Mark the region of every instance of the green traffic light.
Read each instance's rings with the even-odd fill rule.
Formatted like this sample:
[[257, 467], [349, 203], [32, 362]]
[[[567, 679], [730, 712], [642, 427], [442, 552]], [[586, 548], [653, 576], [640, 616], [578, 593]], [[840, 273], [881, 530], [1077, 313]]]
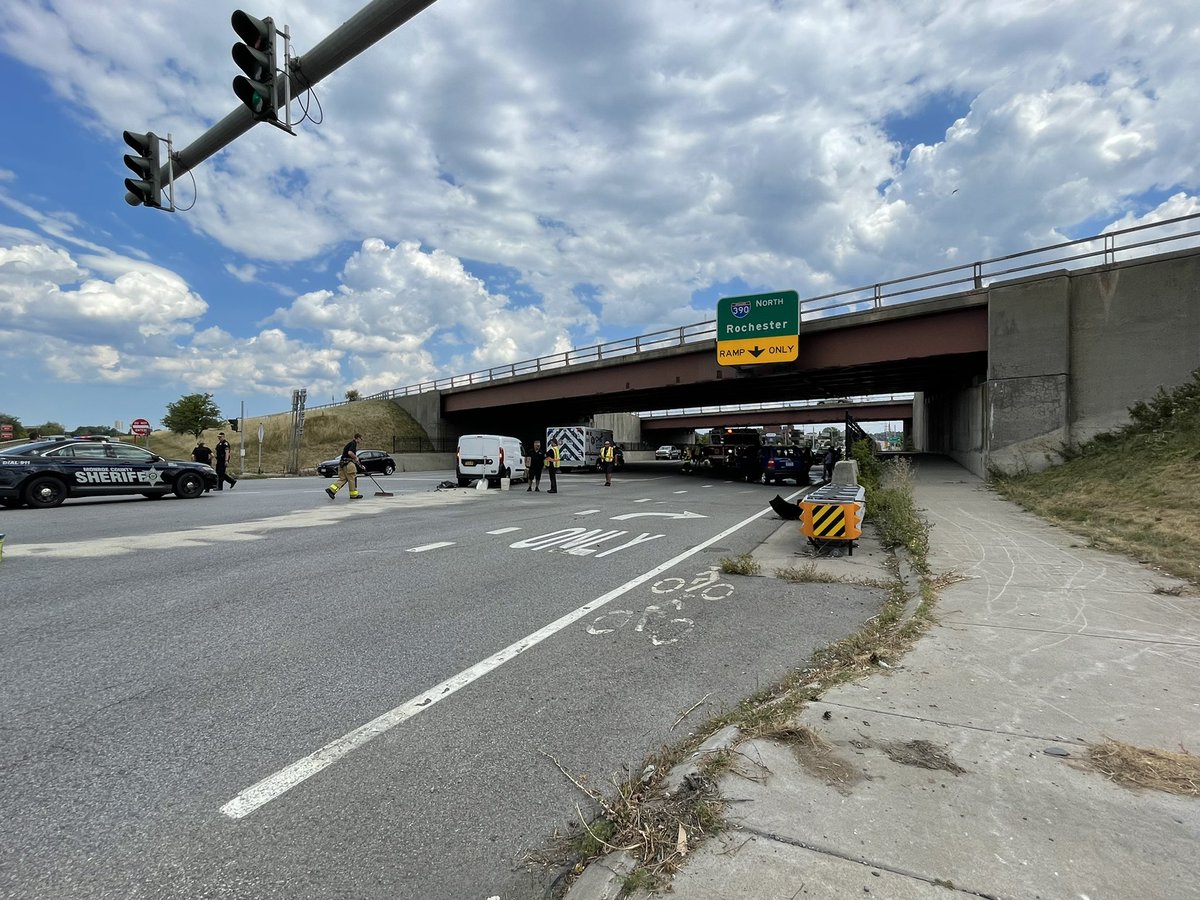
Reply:
[[232, 58], [245, 75], [234, 77], [233, 86], [235, 94], [257, 118], [264, 120], [277, 120], [276, 74], [277, 68], [275, 41], [276, 33], [274, 22], [270, 17], [261, 20], [237, 9], [231, 16], [231, 24], [241, 41], [232, 47]]
[[253, 81], [244, 76], [238, 76], [233, 79], [233, 89], [236, 96], [256, 115], [273, 115], [274, 109], [268, 105], [270, 91], [267, 86]]

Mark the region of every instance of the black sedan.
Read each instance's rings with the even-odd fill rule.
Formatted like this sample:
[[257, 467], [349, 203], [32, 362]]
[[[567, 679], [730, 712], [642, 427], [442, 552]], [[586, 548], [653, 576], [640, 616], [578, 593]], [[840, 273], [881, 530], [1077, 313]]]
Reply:
[[[368, 473], [390, 475], [395, 472], [396, 466], [393, 458], [386, 451], [376, 450], [358, 450], [357, 455], [362, 465]], [[318, 475], [322, 477], [336, 477], [340, 466], [340, 456], [321, 462], [317, 467]]]
[[192, 500], [218, 485], [217, 474], [211, 466], [191, 461], [166, 459], [140, 447], [104, 439], [66, 439], [29, 443], [0, 450], [0, 506], [11, 508], [27, 505], [33, 508], [59, 507], [67, 498], [138, 494], [154, 500], [169, 494]]

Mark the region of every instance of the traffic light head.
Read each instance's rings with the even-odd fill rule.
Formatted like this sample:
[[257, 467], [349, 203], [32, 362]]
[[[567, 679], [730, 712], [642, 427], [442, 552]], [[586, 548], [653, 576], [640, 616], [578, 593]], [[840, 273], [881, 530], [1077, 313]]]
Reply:
[[235, 418], [227, 419], [228, 424], [232, 431], [237, 432], [239, 429], [239, 420]]
[[233, 88], [236, 96], [260, 119], [276, 119], [279, 105], [275, 87], [275, 75], [277, 68], [276, 45], [276, 30], [272, 18], [261, 20], [237, 9], [231, 16], [231, 24], [241, 41], [232, 47], [232, 58], [244, 74], [234, 77]]
[[124, 162], [135, 174], [136, 178], [126, 178], [124, 183], [127, 189], [126, 202], [133, 206], [142, 205], [154, 207], [161, 207], [162, 180], [160, 176], [159, 149], [159, 139], [153, 132], [139, 133], [123, 131], [124, 142], [136, 152], [124, 155]]

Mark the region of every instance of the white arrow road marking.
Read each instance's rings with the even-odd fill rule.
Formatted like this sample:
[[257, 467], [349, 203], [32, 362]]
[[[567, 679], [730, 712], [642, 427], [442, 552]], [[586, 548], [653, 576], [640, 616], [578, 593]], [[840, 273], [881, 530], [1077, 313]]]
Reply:
[[222, 807], [221, 812], [230, 818], [241, 819], [317, 774], [370, 741], [455, 693], [612, 601], [734, 533], [772, 511], [769, 506], [749, 517], [565, 615], [481, 661], [320, 748], [308, 756], [291, 764], [245, 789]]
[[630, 513], [612, 517], [612, 520], [627, 520], [640, 517], [662, 517], [681, 520], [690, 519], [707, 518], [703, 514], [699, 514], [686, 511], [681, 513], [663, 512], [642, 512]]

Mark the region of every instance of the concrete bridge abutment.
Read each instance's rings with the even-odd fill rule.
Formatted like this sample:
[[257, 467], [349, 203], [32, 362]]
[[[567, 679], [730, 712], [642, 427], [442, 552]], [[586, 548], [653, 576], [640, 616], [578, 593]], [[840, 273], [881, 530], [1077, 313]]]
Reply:
[[1082, 270], [1054, 272], [988, 287], [988, 369], [985, 377], [966, 385], [948, 385], [944, 391], [927, 392], [914, 402], [918, 447], [949, 454], [975, 474], [986, 477], [991, 470], [1008, 474], [1041, 471], [1060, 460], [1062, 452], [1128, 423], [1130, 406], [1187, 381], [1200, 365], [1200, 251], [1196, 249]]

